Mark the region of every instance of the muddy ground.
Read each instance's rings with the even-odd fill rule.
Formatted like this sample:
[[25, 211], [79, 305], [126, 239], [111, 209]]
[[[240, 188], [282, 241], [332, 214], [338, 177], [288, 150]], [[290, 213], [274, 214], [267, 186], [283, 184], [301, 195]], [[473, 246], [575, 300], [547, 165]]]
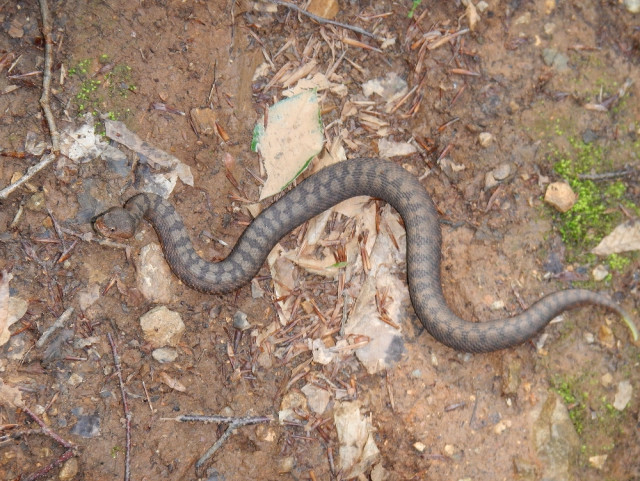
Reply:
[[[76, 122], [85, 110], [118, 118], [147, 142], [178, 157], [193, 169], [195, 187], [178, 183], [171, 197], [200, 253], [208, 259], [224, 258], [250, 218], [238, 198], [258, 199], [258, 156], [250, 151], [251, 131], [267, 106], [280, 99], [283, 86], [270, 80], [287, 61], [294, 69], [314, 58], [323, 73], [346, 51], [331, 80], [347, 87], [348, 95], [322, 94], [321, 109], [328, 145], [342, 134], [347, 157], [376, 156], [379, 136], [414, 143], [419, 152], [395, 160], [421, 177], [443, 217], [443, 289], [453, 309], [467, 320], [480, 321], [516, 313], [545, 293], [578, 284], [609, 293], [638, 320], [640, 260], [632, 255], [618, 271], [588, 253], [594, 239], [570, 246], [563, 242], [558, 217], [542, 200], [547, 183], [560, 179], [553, 166], [588, 142], [604, 150], [606, 159], [593, 173], [612, 172], [638, 164], [640, 153], [640, 17], [618, 2], [489, 1], [472, 33], [464, 5], [424, 0], [409, 20], [409, 2], [342, 2], [336, 19], [396, 41], [390, 45], [342, 28], [317, 24], [280, 6], [276, 13], [256, 14], [248, 3], [213, 1], [67, 1], [50, 2], [55, 43], [51, 106], [61, 130]], [[380, 456], [374, 479], [486, 480], [509, 479], [640, 480], [640, 351], [616, 316], [591, 306], [571, 311], [530, 342], [502, 352], [478, 355], [460, 354], [434, 341], [410, 315], [403, 358], [388, 372], [370, 375], [351, 357], [327, 366], [310, 363], [310, 352], [262, 363], [254, 334], [234, 342], [233, 314], [243, 310], [257, 335], [277, 318], [272, 298], [253, 299], [249, 285], [230, 295], [201, 295], [174, 281], [170, 309], [180, 314], [186, 326], [175, 361], [162, 365], [152, 358], [138, 319], [153, 306], [137, 291], [133, 264], [123, 250], [80, 239], [62, 263], [59, 255], [78, 238], [66, 234], [63, 246], [51, 220], [78, 233], [91, 232], [90, 218], [108, 207], [121, 204], [136, 190], [130, 168], [123, 173], [101, 158], [88, 163], [49, 167], [0, 203], [0, 268], [12, 272], [11, 295], [28, 301], [28, 309], [2, 351], [2, 379], [20, 389], [24, 403], [79, 449], [61, 479], [119, 479], [124, 474], [125, 432], [121, 396], [107, 333], [116, 338], [132, 419], [131, 473], [133, 479], [346, 479], [338, 470], [339, 448], [332, 412], [336, 391], [345, 391], [371, 420]], [[41, 21], [36, 2], [0, 3], [0, 147], [7, 153], [23, 152], [28, 132], [48, 142], [48, 130], [39, 106], [43, 63]], [[224, 430], [208, 425], [162, 420], [186, 413], [277, 416], [284, 398], [321, 374], [335, 387], [328, 409], [321, 415], [302, 410], [299, 422], [241, 427], [197, 474], [194, 464]], [[48, 437], [26, 431], [36, 426], [22, 410], [4, 406], [1, 411], [0, 479], [21, 479], [59, 457], [65, 450]], [[361, 84], [391, 72], [405, 79], [412, 92], [405, 103], [388, 113], [381, 98], [372, 98], [376, 117], [389, 124], [383, 128], [343, 112], [347, 100], [363, 100]], [[307, 294], [324, 314], [334, 311], [335, 288], [309, 275]], [[629, 204], [640, 205], [638, 173], [617, 178], [625, 187], [623, 198], [612, 209], [633, 217]], [[0, 186], [8, 185], [38, 159], [1, 156]], [[199, 135], [188, 112], [197, 107], [212, 107], [220, 129], [212, 135]], [[35, 342], [69, 306], [75, 309], [64, 330], [39, 347]], [[627, 79], [635, 80], [622, 97], [600, 111], [584, 107], [615, 96]], [[438, 47], [420, 49], [427, 33], [458, 34]], [[149, 226], [130, 243], [133, 257], [156, 236]], [[99, 430], [82, 437], [73, 428], [86, 417], [99, 420]], [[507, 164], [509, 174], [494, 185], [487, 185], [487, 174]], [[631, 384], [631, 399], [620, 409], [614, 406], [625, 381]], [[572, 418], [560, 428], [543, 414], [555, 407], [559, 418]], [[590, 273], [603, 264], [611, 275], [596, 283]], [[258, 282], [268, 293], [274, 290], [265, 267]], [[274, 64], [256, 79], [253, 73], [269, 56]], [[185, 393], [168, 386], [165, 374], [185, 385]], [[228, 168], [239, 187], [232, 186], [223, 159], [226, 153], [234, 160]], [[80, 305], [82, 294], [99, 292], [94, 302]], [[490, 144], [478, 141], [482, 131], [493, 135]], [[289, 332], [306, 338], [303, 326]], [[129, 151], [129, 166], [140, 160]], [[377, 48], [365, 49], [345, 37]], [[58, 467], [46, 479], [59, 479]]]

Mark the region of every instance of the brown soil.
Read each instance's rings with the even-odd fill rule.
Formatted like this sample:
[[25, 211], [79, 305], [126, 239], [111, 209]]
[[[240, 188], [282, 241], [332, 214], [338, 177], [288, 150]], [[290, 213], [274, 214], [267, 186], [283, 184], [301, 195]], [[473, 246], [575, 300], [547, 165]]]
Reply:
[[[592, 130], [608, 152], [612, 170], [639, 161], [640, 20], [617, 2], [559, 2], [552, 12], [544, 11], [551, 2], [490, 2], [475, 31], [420, 56], [408, 32], [458, 31], [468, 24], [456, 2], [423, 2], [416, 12], [419, 22], [408, 19], [406, 6], [386, 1], [367, 3], [342, 2], [337, 20], [395, 36], [397, 43], [379, 52], [351, 45], [336, 72], [354, 96], [364, 81], [395, 71], [417, 90], [399, 110], [382, 116], [396, 140], [414, 139], [433, 148], [399, 160], [417, 175], [434, 168], [423, 182], [443, 216], [443, 288], [455, 312], [474, 322], [514, 313], [548, 292], [572, 285], [568, 279], [589, 275], [598, 260], [567, 261], [552, 211], [542, 203], [546, 177], [556, 180], [553, 152], [570, 148], [569, 140]], [[305, 385], [304, 378], [288, 386], [293, 371], [310, 357], [309, 351], [285, 362], [275, 359], [268, 370], [255, 362], [259, 352], [252, 335], [241, 338], [231, 364], [227, 345], [234, 343], [233, 313], [245, 311], [257, 332], [276, 318], [271, 300], [252, 298], [249, 286], [226, 296], [201, 295], [175, 282], [176, 300], [168, 307], [180, 313], [187, 327], [175, 362], [164, 366], [153, 360], [137, 321], [151, 307], [135, 290], [135, 271], [123, 251], [80, 240], [64, 263], [55, 263], [62, 250], [46, 210], [33, 204], [40, 193], [57, 222], [79, 232], [91, 232], [90, 218], [108, 206], [119, 205], [133, 193], [132, 176], [119, 177], [100, 159], [62, 172], [50, 167], [0, 204], [0, 269], [12, 271], [11, 294], [30, 301], [26, 316], [11, 329], [23, 331], [4, 347], [3, 380], [22, 389], [22, 398], [31, 409], [53, 402], [42, 417], [64, 438], [78, 444], [79, 480], [118, 479], [123, 476], [125, 438], [122, 403], [107, 333], [116, 337], [132, 416], [131, 470], [134, 479], [340, 479], [331, 469], [329, 452], [337, 460], [338, 444], [330, 410], [323, 415], [322, 433], [301, 426], [272, 424], [239, 428], [197, 475], [193, 465], [223, 431], [210, 425], [178, 423], [161, 419], [187, 413], [276, 416], [284, 395]], [[320, 71], [325, 71], [342, 52], [341, 35], [377, 46], [376, 41], [342, 29], [319, 25], [280, 6], [272, 16], [247, 16], [244, 2], [154, 1], [50, 1], [56, 42], [52, 105], [60, 130], [77, 118], [84, 79], [100, 79], [100, 86], [85, 106], [101, 113], [113, 112], [143, 139], [189, 163], [195, 176], [195, 189], [179, 183], [171, 197], [200, 252], [208, 258], [223, 258], [230, 249], [210, 240], [211, 231], [232, 246], [249, 216], [233, 208], [229, 195], [257, 199], [259, 186], [248, 170], [259, 172], [257, 156], [250, 151], [251, 130], [267, 105], [280, 98], [281, 86], [259, 91], [275, 74], [253, 80], [255, 68], [264, 61], [263, 50], [273, 57], [287, 41], [293, 42], [275, 61], [275, 72], [287, 61], [299, 64], [309, 37], [318, 39]], [[418, 327], [407, 336], [407, 355], [387, 374], [369, 375], [353, 360], [337, 366], [311, 366], [351, 392], [371, 418], [387, 479], [485, 480], [524, 478], [527, 465], [538, 480], [544, 463], [535, 451], [532, 436], [533, 412], [562, 381], [583, 397], [568, 408], [584, 410], [580, 435], [581, 449], [572, 471], [576, 479], [640, 479], [639, 354], [619, 320], [597, 308], [587, 307], [566, 314], [562, 323], [548, 327], [543, 349], [531, 343], [491, 355], [464, 355], [441, 345]], [[43, 45], [36, 2], [4, 2], [0, 7], [1, 111], [0, 148], [21, 152], [28, 131], [45, 140], [47, 131], [39, 106], [41, 75], [25, 75], [42, 69]], [[16, 479], [50, 462], [64, 451], [46, 436], [28, 435], [0, 443], [0, 479]], [[638, 256], [624, 270], [594, 288], [608, 291], [638, 320]], [[376, 155], [377, 135], [351, 116], [327, 133], [331, 139], [344, 127], [360, 149], [347, 148], [347, 156]], [[34, 346], [41, 333], [69, 306], [75, 307], [70, 336], [53, 353]], [[211, 105], [229, 141], [196, 135], [190, 123], [189, 110]], [[98, 414], [101, 435], [86, 439], [69, 433], [80, 415]], [[0, 185], [5, 186], [35, 160], [2, 156]], [[636, 82], [621, 101], [604, 113], [583, 108], [615, 93], [628, 77]], [[624, 412], [610, 410], [619, 381], [630, 380], [635, 392]], [[324, 125], [339, 119], [345, 100], [327, 94], [322, 104]], [[486, 173], [507, 162], [515, 173], [492, 189], [484, 190]], [[24, 431], [30, 421], [19, 409], [0, 409], [0, 425], [15, 423]], [[544, 48], [552, 48], [568, 58], [567, 71], [543, 63]], [[79, 308], [79, 293], [97, 284], [101, 297], [84, 312]], [[61, 70], [74, 67], [89, 58], [88, 75], [69, 75], [61, 86]], [[231, 170], [241, 189], [230, 184], [222, 160], [226, 152], [236, 160]], [[156, 238], [151, 228], [130, 243], [134, 251]], [[626, 179], [628, 200], [640, 204], [640, 186]], [[563, 274], [553, 281], [545, 277], [550, 259], [556, 259]], [[162, 371], [188, 388], [182, 393], [162, 383]], [[477, 134], [490, 131], [496, 140], [486, 148], [479, 146]], [[74, 340], [98, 336], [91, 348], [73, 348]], [[330, 301], [320, 295], [314, 299], [323, 313], [333, 311]], [[608, 455], [601, 471], [588, 462], [592, 455]], [[151, 108], [157, 102], [187, 113], [183, 116]], [[448, 145], [447, 158], [458, 170], [437, 162]], [[26, 346], [19, 357], [10, 356], [20, 340]], [[78, 385], [68, 383], [73, 373], [83, 378]], [[12, 26], [22, 28], [23, 36], [10, 35]], [[586, 342], [585, 333], [595, 333], [595, 343]], [[605, 337], [607, 327], [613, 330], [613, 342]], [[417, 112], [408, 111], [421, 98]], [[271, 291], [269, 279], [259, 283]], [[505, 307], [491, 308], [500, 299]]]

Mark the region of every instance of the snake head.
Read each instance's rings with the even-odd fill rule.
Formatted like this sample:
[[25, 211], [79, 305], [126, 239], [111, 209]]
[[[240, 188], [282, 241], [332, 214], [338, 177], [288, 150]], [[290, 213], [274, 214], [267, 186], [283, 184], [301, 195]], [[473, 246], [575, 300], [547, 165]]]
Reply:
[[93, 227], [96, 232], [104, 237], [112, 239], [128, 239], [133, 237], [137, 226], [137, 222], [133, 218], [129, 212], [121, 207], [114, 207], [99, 215], [93, 221]]

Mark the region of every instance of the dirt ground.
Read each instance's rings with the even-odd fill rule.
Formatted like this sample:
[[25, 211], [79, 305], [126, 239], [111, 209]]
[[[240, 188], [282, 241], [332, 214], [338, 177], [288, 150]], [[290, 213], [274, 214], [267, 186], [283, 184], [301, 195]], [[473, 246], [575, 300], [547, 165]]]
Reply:
[[[547, 183], [561, 179], [553, 169], [558, 156], [575, 148], [575, 139], [604, 148], [607, 162], [594, 172], [616, 171], [640, 163], [640, 18], [615, 1], [489, 1], [471, 32], [466, 8], [458, 2], [424, 0], [409, 19], [410, 2], [342, 2], [336, 19], [396, 41], [385, 43], [343, 28], [319, 24], [280, 5], [275, 13], [256, 13], [249, 2], [180, 0], [50, 0], [55, 45], [51, 105], [60, 130], [78, 122], [85, 110], [118, 118], [142, 139], [188, 163], [195, 177], [194, 188], [178, 182], [171, 197], [200, 253], [208, 259], [224, 259], [250, 219], [239, 198], [258, 199], [258, 155], [250, 151], [251, 131], [267, 106], [282, 98], [283, 86], [273, 77], [287, 61], [293, 71], [313, 59], [324, 74], [346, 50], [330, 80], [347, 87], [347, 96], [322, 92], [321, 108], [327, 146], [342, 136], [347, 157], [376, 156], [380, 136], [417, 145], [417, 153], [393, 159], [421, 177], [443, 218], [443, 288], [452, 308], [465, 319], [479, 321], [514, 314], [546, 293], [579, 284], [608, 293], [639, 321], [640, 258], [636, 256], [601, 282], [592, 281], [592, 270], [604, 260], [585, 255], [593, 245], [565, 246], [557, 217], [542, 201]], [[108, 333], [116, 339], [131, 415], [131, 479], [310, 480], [346, 479], [337, 469], [339, 448], [332, 410], [337, 390], [345, 391], [371, 421], [382, 469], [361, 479], [497, 480], [520, 479], [640, 480], [640, 350], [617, 317], [593, 306], [572, 310], [530, 342], [506, 351], [479, 355], [460, 354], [436, 342], [410, 314], [403, 358], [389, 371], [369, 375], [352, 356], [327, 366], [311, 363], [311, 353], [299, 343], [300, 353], [260, 363], [257, 337], [277, 318], [273, 298], [253, 299], [249, 285], [229, 295], [203, 295], [173, 281], [170, 309], [180, 314], [186, 326], [175, 361], [161, 364], [152, 357], [138, 318], [153, 307], [136, 289], [136, 273], [124, 250], [65, 234], [63, 246], [51, 220], [77, 233], [91, 233], [91, 217], [136, 193], [132, 168], [139, 160], [131, 151], [124, 174], [102, 158], [87, 163], [50, 166], [0, 203], [0, 269], [13, 273], [10, 294], [28, 301], [27, 313], [11, 329], [13, 336], [2, 348], [2, 380], [20, 390], [25, 405], [40, 415], [56, 433], [79, 446], [74, 463], [46, 474], [45, 479], [116, 480], [125, 474], [125, 421]], [[43, 64], [43, 43], [37, 2], [0, 2], [0, 149], [0, 187], [8, 185], [38, 159], [20, 156], [29, 132], [39, 141], [50, 141], [39, 103]], [[225, 426], [164, 420], [187, 413], [277, 417], [284, 399], [321, 375], [337, 387], [324, 414], [305, 412], [298, 422], [240, 427], [198, 473], [194, 464], [222, 433]], [[22, 479], [56, 459], [65, 450], [48, 437], [27, 431], [36, 427], [24, 411], [4, 405], [0, 410], [0, 479]], [[577, 442], [558, 440], [555, 448], [542, 442], [541, 413], [556, 397], [571, 415]], [[362, 96], [362, 84], [391, 72], [406, 80], [411, 95], [392, 112], [381, 99]], [[326, 315], [335, 309], [335, 285], [302, 273], [319, 311]], [[201, 136], [191, 122], [190, 109], [212, 107], [219, 130]], [[69, 306], [75, 309], [66, 326], [41, 347], [35, 342]], [[638, 173], [617, 179], [625, 185], [624, 201], [640, 205]], [[129, 243], [134, 258], [141, 247], [157, 239], [149, 226]], [[231, 322], [237, 310], [247, 314], [252, 333], [239, 337]], [[601, 111], [584, 108], [614, 96], [628, 79], [635, 81], [614, 104]], [[624, 382], [630, 383], [633, 395], [623, 410], [613, 406]], [[97, 418], [99, 431], [79, 436], [77, 425]], [[509, 175], [489, 186], [487, 174], [507, 164]], [[257, 281], [267, 293], [274, 291], [267, 267]], [[436, 47], [428, 33], [457, 34]], [[259, 77], [254, 74], [267, 57], [274, 64]], [[163, 379], [179, 380], [187, 391], [174, 390]], [[346, 103], [355, 101], [359, 114], [345, 115]], [[371, 104], [378, 124], [360, 114]], [[82, 295], [100, 293], [90, 305], [81, 304]], [[307, 337], [304, 323], [287, 333]], [[492, 134], [492, 142], [478, 141], [483, 131]], [[76, 239], [65, 261], [57, 260]], [[284, 242], [297, 243], [297, 231]]]

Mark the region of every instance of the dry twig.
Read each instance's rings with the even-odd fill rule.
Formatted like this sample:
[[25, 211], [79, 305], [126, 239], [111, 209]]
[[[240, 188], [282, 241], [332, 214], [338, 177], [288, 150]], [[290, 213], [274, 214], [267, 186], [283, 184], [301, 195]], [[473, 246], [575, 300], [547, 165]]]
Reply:
[[64, 439], [54, 432], [33, 412], [25, 406], [21, 408], [41, 427], [42, 433], [50, 437], [67, 449], [60, 457], [39, 470], [24, 478], [24, 481], [33, 481], [46, 475], [54, 468], [59, 466], [76, 454], [76, 446], [70, 442]]
[[114, 363], [119, 381], [126, 423], [126, 441], [125, 464], [124, 480], [129, 481], [130, 477], [130, 462], [131, 440], [131, 421], [132, 415], [128, 408], [127, 399], [123, 381], [120, 360], [119, 356], [117, 352], [115, 343], [110, 333], [108, 333], [108, 339], [111, 346], [114, 359]]
[[45, 62], [43, 76], [43, 89], [40, 101], [50, 132], [52, 144], [52, 152], [42, 157], [38, 163], [27, 170], [26, 174], [13, 184], [10, 185], [0, 191], [0, 199], [6, 199], [10, 194], [40, 171], [56, 160], [60, 150], [59, 145], [59, 135], [53, 115], [51, 111], [49, 102], [51, 78], [51, 74], [53, 62], [51, 30], [47, 0], [39, 0], [43, 26], [42, 30], [45, 43]]
[[52, 144], [52, 151], [55, 156], [60, 152], [59, 140], [59, 135], [53, 115], [51, 111], [49, 100], [52, 68], [53, 62], [52, 48], [53, 42], [51, 35], [51, 25], [49, 17], [49, 10], [47, 0], [39, 0], [43, 26], [42, 29], [45, 45], [45, 60], [43, 76], [43, 90], [40, 100], [40, 104], [45, 116], [50, 132]]
[[243, 426], [255, 424], [273, 422], [272, 418], [268, 416], [248, 417], [243, 417], [239, 418], [235, 417], [217, 416], [195, 415], [190, 414], [180, 416], [173, 418], [162, 418], [162, 420], [172, 420], [182, 422], [188, 422], [193, 421], [209, 423], [228, 423], [229, 425], [223, 434], [207, 451], [196, 463], [196, 470], [199, 470], [207, 461], [222, 445], [230, 436], [236, 428]]
[[377, 38], [375, 35], [365, 30], [358, 27], [324, 18], [316, 15], [303, 9], [296, 5], [285, 1], [279, 0], [265, 0], [271, 3], [291, 9], [308, 17], [314, 20], [319, 23], [324, 24], [328, 24], [348, 29], [366, 36], [373, 38]]

